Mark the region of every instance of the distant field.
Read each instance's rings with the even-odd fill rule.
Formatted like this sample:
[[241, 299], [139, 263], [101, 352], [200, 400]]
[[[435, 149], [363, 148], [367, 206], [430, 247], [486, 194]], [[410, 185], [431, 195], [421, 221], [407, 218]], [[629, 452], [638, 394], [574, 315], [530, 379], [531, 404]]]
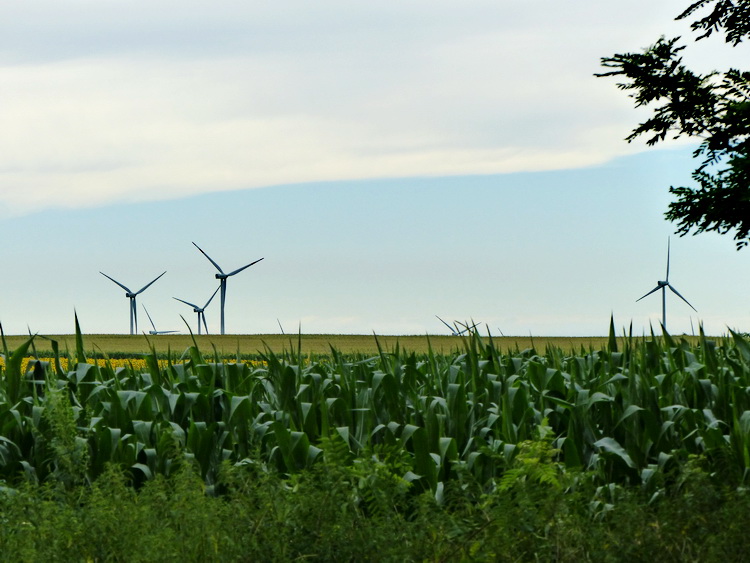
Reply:
[[[84, 345], [87, 354], [98, 356], [135, 355], [147, 353], [152, 345], [159, 355], [173, 354], [178, 356], [193, 343], [189, 335], [83, 335]], [[214, 346], [221, 357], [233, 357], [239, 352], [242, 356], [253, 355], [269, 349], [276, 353], [297, 348], [298, 335], [265, 334], [261, 335], [208, 335], [194, 336], [203, 354], [211, 354]], [[549, 344], [569, 352], [606, 347], [607, 338], [602, 336], [584, 337], [547, 337], [509, 336], [505, 337], [493, 337], [496, 347], [502, 351], [522, 350], [532, 347], [542, 353]], [[304, 354], [327, 355], [332, 347], [343, 353], [355, 353], [372, 354], [377, 353], [376, 338], [372, 335], [303, 335], [301, 337], [301, 347]], [[402, 349], [420, 354], [427, 352], [430, 345], [435, 353], [445, 354], [463, 350], [463, 338], [443, 335], [409, 335], [405, 336], [376, 336], [383, 350], [392, 350], [398, 344]], [[38, 354], [51, 352], [50, 338], [56, 340], [62, 352], [75, 349], [75, 335], [70, 335], [36, 336], [35, 344]], [[13, 349], [25, 341], [29, 336], [6, 336], [9, 348]], [[693, 337], [684, 337], [693, 343], [698, 341]]]

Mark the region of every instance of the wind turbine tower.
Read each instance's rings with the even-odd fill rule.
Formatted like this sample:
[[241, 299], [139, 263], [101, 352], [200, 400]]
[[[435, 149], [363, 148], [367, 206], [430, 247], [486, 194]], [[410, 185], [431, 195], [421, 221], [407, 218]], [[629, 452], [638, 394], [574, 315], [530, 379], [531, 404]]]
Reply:
[[237, 274], [264, 259], [265, 258], [261, 258], [229, 273], [225, 273], [217, 263], [200, 248], [197, 244], [193, 242], [194, 246], [212, 263], [219, 273], [215, 274], [215, 278], [220, 280], [221, 300], [221, 334], [225, 335], [225, 310], [226, 288], [226, 282], [227, 278]]
[[663, 316], [662, 325], [665, 331], [667, 330], [666, 311], [666, 288], [668, 288], [695, 311], [697, 311], [669, 282], [670, 252], [670, 243], [668, 238], [668, 250], [666, 274], [665, 280], [657, 282], [657, 286], [649, 292], [637, 300], [636, 302], [659, 290], [662, 290], [662, 314]]
[[172, 298], [193, 307], [193, 311], [198, 314], [198, 334], [201, 335], [201, 319], [203, 320], [203, 324], [205, 328], [206, 334], [208, 334], [208, 330], [205, 318], [205, 310], [212, 300], [218, 291], [219, 291], [220, 287], [217, 288], [209, 299], [203, 307], [199, 307], [199, 306], [181, 299], [174, 297]]
[[119, 286], [126, 291], [126, 296], [130, 301], [130, 334], [133, 335], [137, 330], [137, 319], [136, 296], [143, 292], [156, 281], [166, 273], [166, 271], [161, 274], [149, 283], [136, 292], [134, 292], [121, 283], [100, 271], [101, 274]]

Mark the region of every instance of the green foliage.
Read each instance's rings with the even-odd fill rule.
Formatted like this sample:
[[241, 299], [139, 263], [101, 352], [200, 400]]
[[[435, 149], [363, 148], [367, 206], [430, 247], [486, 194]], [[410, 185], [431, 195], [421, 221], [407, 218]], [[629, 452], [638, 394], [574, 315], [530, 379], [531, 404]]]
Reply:
[[722, 29], [726, 34], [726, 42], [737, 45], [750, 34], [750, 6], [744, 1], [735, 2], [724, 0], [699, 0], [694, 2], [676, 19], [684, 19], [713, 4], [711, 12], [691, 24], [691, 28], [696, 31], [700, 30], [704, 32], [698, 38], [704, 38]]
[[[76, 495], [62, 497], [45, 486], [26, 484], [15, 490], [0, 489], [0, 549], [4, 559], [30, 561], [68, 560], [83, 561], [237, 561], [244, 560], [287, 561], [299, 559], [314, 561], [435, 561], [452, 560], [491, 561], [547, 560], [564, 561], [645, 561], [658, 557], [667, 561], [742, 561], [748, 548], [745, 525], [750, 499], [744, 492], [726, 489], [703, 470], [704, 459], [694, 458], [677, 486], [657, 501], [649, 503], [638, 489], [608, 487], [601, 493], [583, 478], [561, 489], [553, 484], [533, 487], [531, 479], [502, 491], [498, 488], [477, 498], [473, 489], [454, 482], [447, 485], [443, 504], [427, 493], [413, 494], [394, 489], [391, 509], [370, 515], [360, 495], [360, 478], [369, 478], [368, 472], [350, 465], [319, 465], [287, 479], [260, 463], [223, 466], [221, 481], [225, 491], [221, 497], [207, 495], [202, 479], [186, 464], [168, 478], [160, 476], [146, 482], [138, 492], [130, 486], [128, 477], [112, 464], [90, 485], [78, 485]], [[529, 459], [553, 465], [547, 440], [536, 440], [525, 449]], [[590, 499], [605, 498], [612, 506], [602, 518], [591, 518]]]
[[[699, 187], [671, 187], [670, 192], [678, 197], [670, 204], [666, 217], [678, 225], [677, 233], [684, 235], [694, 229], [696, 233], [714, 231], [724, 234], [734, 229], [737, 248], [747, 246], [750, 233], [750, 72], [731, 68], [724, 72], [696, 73], [683, 64], [682, 53], [686, 46], [678, 44], [680, 37], [669, 39], [663, 37], [642, 53], [628, 53], [602, 58], [602, 65], [613, 70], [596, 75], [621, 77], [626, 80], [618, 84], [619, 88], [631, 92], [636, 106], [656, 106], [651, 117], [636, 127], [628, 137], [629, 141], [646, 134], [649, 146], [662, 141], [669, 135], [700, 138], [702, 143], [693, 156], [703, 159], [691, 176]], [[702, 39], [714, 33], [723, 32], [727, 42], [736, 46], [749, 36], [750, 30], [750, 10], [747, 1], [701, 0], [691, 4], [677, 19], [686, 19], [714, 4], [711, 12], [692, 23], [692, 28], [703, 32], [697, 39]]]
[[564, 465], [554, 461], [561, 451], [552, 447], [548, 429], [544, 423], [541, 427], [539, 439], [532, 441], [525, 441], [519, 444], [517, 453], [510, 468], [506, 470], [498, 484], [498, 490], [506, 492], [520, 487], [549, 488], [558, 491], [562, 491], [563, 485]]
[[193, 345], [180, 361], [161, 367], [152, 354], [144, 369], [101, 367], [69, 360], [67, 373], [60, 362], [30, 362], [25, 374], [20, 365], [29, 345], [12, 353], [0, 382], [0, 552], [18, 560], [104, 560], [125, 558], [129, 560], [399, 560], [608, 560], [613, 552], [640, 561], [660, 550], [669, 558], [733, 557], [734, 551], [710, 534], [744, 541], [735, 519], [750, 506], [745, 492], [750, 472], [750, 344], [740, 333], [715, 343], [701, 334], [698, 346], [669, 336], [615, 340], [612, 320], [607, 347], [571, 353], [552, 347], [504, 353], [475, 333], [462, 338], [463, 351], [450, 356], [383, 349], [375, 356], [345, 355], [333, 350], [329, 360], [308, 361], [299, 348], [290, 354], [264, 353], [265, 364], [211, 362]]
[[607, 349], [570, 354], [549, 346], [543, 356], [532, 350], [504, 354], [475, 332], [463, 339], [464, 353], [448, 356], [383, 350], [375, 357], [347, 357], [334, 350], [331, 360], [302, 361], [300, 350], [285, 356], [266, 351], [264, 365], [207, 361], [194, 345], [185, 352], [183, 361], [160, 367], [152, 351], [143, 370], [69, 362], [73, 369], [63, 373], [59, 357], [51, 365], [34, 360], [24, 374], [19, 367], [30, 342], [13, 352], [0, 384], [0, 475], [12, 481], [25, 477], [63, 482], [63, 487], [96, 479], [110, 462], [129, 472], [135, 486], [161, 475], [167, 476], [185, 461], [194, 464], [210, 491], [216, 486], [222, 462], [241, 463], [256, 454], [267, 465], [289, 476], [346, 453], [351, 460], [398, 460], [396, 476], [440, 498], [448, 481], [473, 479], [483, 487], [493, 487], [518, 469], [512, 465], [542, 428], [558, 454], [556, 464], [591, 471], [601, 483], [656, 484], [690, 455], [708, 454], [730, 483], [745, 484], [750, 470], [750, 345], [737, 333], [720, 347], [702, 336], [698, 347], [664, 334], [662, 338], [616, 340], [611, 319]]
[[76, 425], [76, 419], [67, 394], [67, 389], [58, 389], [48, 388], [45, 402], [44, 417], [48, 425], [48, 432], [51, 457], [49, 461], [52, 468], [48, 479], [68, 490], [75, 486], [86, 482], [88, 474], [89, 451], [87, 441], [79, 435]]

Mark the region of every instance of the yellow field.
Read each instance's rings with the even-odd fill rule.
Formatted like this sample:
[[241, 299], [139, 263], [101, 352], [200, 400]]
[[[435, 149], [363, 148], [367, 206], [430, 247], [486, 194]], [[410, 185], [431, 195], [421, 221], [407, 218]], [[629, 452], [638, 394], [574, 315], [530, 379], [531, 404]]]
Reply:
[[[143, 357], [135, 357], [131, 358], [87, 358], [87, 363], [101, 367], [109, 367], [115, 370], [119, 368], [129, 368], [139, 372], [148, 370], [146, 359]], [[47, 362], [49, 365], [54, 367], [55, 361], [53, 357], [48, 357], [43, 352], [36, 358], [28, 356], [23, 359], [21, 365], [21, 372], [26, 373], [29, 368], [29, 363], [37, 359], [42, 362]], [[77, 365], [74, 359], [69, 362], [66, 357], [60, 357], [60, 366], [64, 372], [73, 369]], [[243, 360], [243, 363], [249, 364], [253, 367], [262, 367], [267, 364], [262, 360]], [[157, 361], [160, 369], [166, 369], [169, 365], [169, 361], [165, 359], [158, 359]], [[0, 356], [0, 367], [5, 367], [5, 359]], [[173, 365], [180, 363], [179, 359]]]
[[[159, 355], [170, 354], [179, 357], [192, 343], [190, 335], [170, 335], [149, 336], [139, 335], [83, 335], [84, 347], [88, 357], [119, 356], [135, 357], [149, 352], [151, 345]], [[210, 335], [194, 336], [203, 355], [213, 356], [214, 346], [221, 357], [235, 357], [238, 352], [243, 356], [256, 354], [269, 349], [276, 353], [297, 348], [298, 335]], [[547, 346], [557, 347], [569, 352], [592, 349], [601, 349], [607, 345], [607, 337], [492, 337], [497, 349], [504, 352], [533, 347], [542, 353]], [[377, 354], [376, 338], [372, 335], [303, 335], [300, 340], [303, 354], [328, 354], [332, 346], [343, 353]], [[435, 353], [446, 354], [463, 350], [463, 337], [445, 336], [408, 335], [404, 336], [376, 336], [383, 350], [393, 350], [397, 343], [402, 349], [420, 354], [427, 352], [430, 344]], [[51, 355], [50, 339], [56, 340], [64, 356], [66, 349], [72, 353], [75, 349], [75, 335], [70, 335], [36, 336], [34, 343], [39, 356]], [[8, 347], [12, 350], [28, 339], [28, 336], [7, 336]], [[693, 343], [698, 340], [694, 337], [684, 337]]]

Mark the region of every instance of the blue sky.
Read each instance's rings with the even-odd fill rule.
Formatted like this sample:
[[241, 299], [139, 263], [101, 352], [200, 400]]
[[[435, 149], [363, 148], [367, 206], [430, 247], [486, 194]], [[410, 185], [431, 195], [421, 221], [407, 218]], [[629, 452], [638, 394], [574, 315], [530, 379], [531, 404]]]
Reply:
[[[656, 150], [622, 140], [642, 116], [612, 81], [593, 78], [601, 56], [643, 48], [664, 33], [689, 33], [686, 26], [669, 21], [685, 6], [680, 2], [601, 3], [581, 9], [550, 1], [432, 2], [362, 4], [282, 2], [148, 3], [80, 2], [0, 6], [0, 121], [0, 225], [6, 274], [0, 281], [0, 321], [7, 332], [70, 333], [74, 308], [86, 333], [128, 332], [128, 310], [124, 292], [97, 272], [102, 271], [136, 290], [167, 269], [167, 274], [139, 297], [161, 329], [184, 330], [181, 313], [195, 326], [195, 314], [172, 296], [202, 304], [215, 289], [214, 268], [190, 243], [194, 240], [227, 271], [264, 256], [263, 261], [228, 281], [227, 332], [277, 333], [279, 320], [287, 331], [403, 334], [442, 333], [436, 314], [448, 320], [473, 319], [505, 334], [590, 335], [606, 333], [610, 312], [618, 324], [642, 332], [659, 323], [661, 303], [657, 295], [635, 302], [664, 276], [667, 239], [674, 228], [662, 219], [669, 200], [668, 186], [689, 183], [690, 145], [675, 142]], [[671, 281], [698, 310], [698, 315], [671, 295], [667, 302], [670, 332], [690, 332], [700, 319], [711, 334], [749, 326], [740, 282], [748, 277], [747, 251], [737, 253], [729, 236], [672, 237]], [[708, 43], [689, 55], [699, 68], [745, 60], [748, 53]], [[219, 331], [217, 301], [205, 311], [211, 332]], [[150, 329], [140, 308], [139, 329]]]

